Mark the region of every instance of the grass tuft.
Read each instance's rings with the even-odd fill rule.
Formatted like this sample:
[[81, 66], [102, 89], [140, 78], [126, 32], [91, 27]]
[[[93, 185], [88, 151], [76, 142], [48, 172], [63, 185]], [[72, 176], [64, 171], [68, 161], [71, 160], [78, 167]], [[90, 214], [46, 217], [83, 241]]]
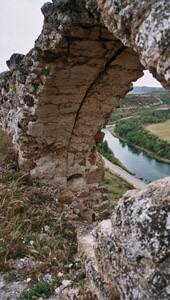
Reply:
[[54, 291], [54, 286], [55, 288], [54, 282], [52, 283], [43, 282], [39, 282], [33, 287], [32, 287], [25, 291], [24, 290], [18, 298], [17, 296], [17, 300], [31, 300], [39, 298], [37, 297], [49, 298], [49, 297]]

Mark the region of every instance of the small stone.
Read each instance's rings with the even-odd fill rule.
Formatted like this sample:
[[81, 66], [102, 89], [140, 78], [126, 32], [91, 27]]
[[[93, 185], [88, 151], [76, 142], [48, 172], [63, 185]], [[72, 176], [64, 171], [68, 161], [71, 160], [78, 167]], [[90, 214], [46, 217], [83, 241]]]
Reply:
[[59, 287], [55, 289], [55, 293], [58, 294], [60, 292], [60, 288]]
[[43, 276], [43, 280], [47, 282], [52, 282], [54, 279], [51, 274], [47, 274]]
[[170, 285], [168, 285], [165, 289], [167, 294], [170, 295]]
[[51, 231], [50, 230], [50, 226], [46, 225], [44, 227], [44, 231], [47, 232]]
[[56, 275], [59, 277], [61, 277], [65, 275], [61, 272], [60, 272]]
[[46, 241], [48, 238], [48, 234], [44, 233], [40, 233], [39, 236], [39, 240], [42, 241]]
[[72, 282], [71, 280], [63, 280], [62, 283], [63, 287], [65, 288], [69, 286], [71, 286]]

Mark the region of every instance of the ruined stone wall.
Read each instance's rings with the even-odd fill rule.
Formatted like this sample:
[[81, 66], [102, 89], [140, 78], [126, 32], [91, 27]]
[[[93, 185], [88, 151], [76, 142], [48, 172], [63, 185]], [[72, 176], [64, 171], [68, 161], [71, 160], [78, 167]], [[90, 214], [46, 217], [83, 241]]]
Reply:
[[[111, 1], [91, 0], [87, 1], [81, 0], [53, 0], [53, 3], [47, 3], [41, 8], [44, 15], [44, 23], [42, 31], [35, 43], [35, 47], [25, 56], [21, 55], [13, 55], [8, 62], [10, 71], [1, 74], [1, 118], [2, 126], [13, 136], [13, 142], [19, 154], [19, 163], [25, 172], [29, 172], [34, 180], [39, 181], [43, 184], [55, 187], [62, 196], [63, 201], [73, 201], [81, 190], [85, 191], [85, 202], [94, 203], [104, 196], [100, 192], [99, 183], [102, 177], [103, 159], [97, 154], [96, 147], [103, 139], [103, 135], [100, 130], [106, 125], [112, 112], [117, 106], [119, 101], [131, 88], [131, 82], [142, 76], [144, 67], [150, 69], [153, 73], [164, 85], [168, 87], [169, 65], [168, 50], [169, 36], [168, 17], [169, 3], [165, 1], [141, 1]], [[64, 196], [71, 189], [73, 193], [70, 197]], [[96, 210], [100, 211], [99, 206], [104, 206], [99, 202]], [[91, 210], [91, 203], [88, 210]]]
[[1, 112], [3, 125], [13, 137], [13, 141], [19, 152], [19, 162], [21, 167], [31, 172], [32, 177], [44, 184], [54, 186], [60, 189], [70, 188], [85, 188], [90, 184], [95, 184], [100, 182], [102, 175], [103, 163], [96, 151], [96, 146], [103, 138], [100, 129], [107, 124], [112, 111], [117, 107], [119, 99], [130, 89], [130, 83], [143, 73], [137, 56], [132, 50], [127, 48], [106, 29], [103, 24], [98, 23], [95, 16], [89, 17], [79, 12], [67, 10], [61, 0], [61, 6], [45, 4], [42, 10], [45, 16], [45, 21], [43, 30], [33, 49], [25, 57], [13, 56], [8, 63], [12, 74], [7, 73], [6, 77], [2, 79], [2, 107]]

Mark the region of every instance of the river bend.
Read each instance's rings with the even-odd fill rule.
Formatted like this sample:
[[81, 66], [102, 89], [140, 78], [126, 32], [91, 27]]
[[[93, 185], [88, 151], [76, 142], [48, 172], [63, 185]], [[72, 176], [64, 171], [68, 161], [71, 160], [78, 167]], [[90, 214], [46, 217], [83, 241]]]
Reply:
[[165, 163], [149, 157], [149, 156], [142, 151], [131, 146], [126, 143], [121, 141], [117, 138], [112, 135], [109, 130], [112, 125], [108, 125], [105, 129], [101, 130], [105, 133], [105, 139], [107, 140], [109, 148], [112, 150], [116, 158], [118, 158], [123, 165], [138, 178], [142, 178], [145, 182], [149, 182], [164, 178], [168, 176], [170, 176], [170, 164]]

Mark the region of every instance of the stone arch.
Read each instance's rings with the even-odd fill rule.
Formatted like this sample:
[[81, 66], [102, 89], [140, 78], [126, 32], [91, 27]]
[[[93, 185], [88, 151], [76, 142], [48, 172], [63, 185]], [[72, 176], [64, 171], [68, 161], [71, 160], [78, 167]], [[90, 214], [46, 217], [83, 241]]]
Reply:
[[[131, 82], [141, 76], [143, 68], [140, 63], [137, 54], [131, 49], [126, 47], [117, 39], [103, 26], [92, 26], [81, 29], [77, 26], [72, 28], [67, 39], [67, 43], [59, 57], [52, 53], [53, 57], [51, 59], [49, 52], [43, 54], [43, 63], [44, 73], [41, 77], [43, 82], [38, 98], [38, 102], [35, 111], [36, 121], [29, 122], [28, 129], [28, 134], [38, 139], [40, 144], [38, 152], [40, 156], [35, 168], [30, 173], [38, 179], [41, 173], [41, 181], [47, 182], [47, 175], [49, 171], [53, 183], [56, 179], [56, 174], [58, 174], [58, 184], [64, 187], [80, 187], [84, 188], [89, 184], [99, 183], [101, 179], [101, 172], [103, 164], [95, 149], [97, 144], [102, 141], [103, 136], [100, 131], [107, 123], [113, 110], [117, 107], [120, 98], [124, 96], [131, 88]], [[40, 150], [42, 142], [48, 145], [48, 151], [45, 156], [44, 147]], [[42, 168], [43, 162], [47, 162], [43, 175]], [[49, 168], [50, 162], [53, 167]], [[53, 168], [56, 163], [56, 169]], [[54, 173], [52, 177], [52, 170]]]
[[[168, 54], [166, 42], [163, 50], [161, 42], [157, 48], [155, 56], [151, 60], [151, 52], [153, 45], [149, 44], [146, 32], [142, 33], [140, 26], [148, 25], [148, 14], [146, 7], [151, 12], [151, 3], [142, 2], [140, 9], [144, 11], [143, 20], [139, 18], [139, 6], [134, 3], [126, 7], [127, 3], [104, 1], [75, 1], [53, 0], [53, 3], [47, 3], [41, 8], [44, 15], [44, 25], [41, 34], [35, 43], [35, 47], [24, 57], [20, 55], [13, 55], [7, 63], [11, 71], [2, 75], [1, 87], [1, 117], [3, 126], [13, 137], [13, 141], [19, 153], [19, 161], [24, 170], [30, 173], [33, 179], [38, 180], [42, 183], [58, 189], [60, 195], [65, 192], [67, 196], [61, 196], [62, 200], [71, 201], [82, 191], [86, 204], [91, 198], [87, 211], [91, 210], [92, 204], [104, 207], [102, 203], [106, 198], [99, 184], [102, 176], [103, 162], [101, 157], [97, 154], [96, 145], [104, 138], [100, 131], [107, 123], [113, 110], [117, 107], [119, 101], [131, 88], [131, 83], [143, 75], [143, 69], [148, 68], [158, 80], [163, 82], [166, 87], [168, 82], [163, 79], [163, 67], [168, 81], [168, 68], [166, 64], [166, 58]], [[169, 29], [165, 26], [164, 35], [169, 35]], [[158, 49], [163, 54], [160, 59]], [[150, 46], [147, 54], [146, 45]], [[71, 196], [67, 194], [71, 188]], [[154, 4], [152, 10], [156, 12]], [[155, 31], [151, 26], [151, 33]], [[98, 206], [95, 211], [100, 211]]]

